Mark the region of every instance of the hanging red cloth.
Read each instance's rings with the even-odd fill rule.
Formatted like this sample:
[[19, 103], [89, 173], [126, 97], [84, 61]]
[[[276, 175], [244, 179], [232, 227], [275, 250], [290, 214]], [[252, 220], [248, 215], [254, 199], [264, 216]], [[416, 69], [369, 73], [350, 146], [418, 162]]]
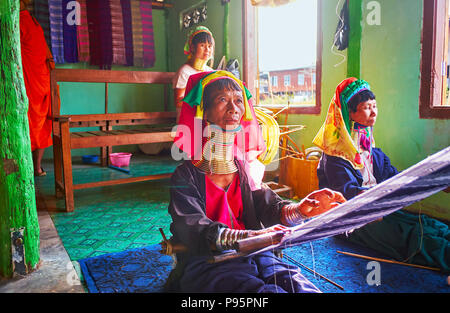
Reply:
[[21, 50], [23, 73], [26, 91], [29, 102], [28, 112], [31, 146], [32, 151], [46, 148], [52, 145], [52, 139], [51, 135], [52, 131], [51, 112], [50, 75], [50, 61], [52, 57], [47, 45], [42, 28], [36, 20], [32, 17], [28, 11], [22, 10], [20, 13], [20, 28]]

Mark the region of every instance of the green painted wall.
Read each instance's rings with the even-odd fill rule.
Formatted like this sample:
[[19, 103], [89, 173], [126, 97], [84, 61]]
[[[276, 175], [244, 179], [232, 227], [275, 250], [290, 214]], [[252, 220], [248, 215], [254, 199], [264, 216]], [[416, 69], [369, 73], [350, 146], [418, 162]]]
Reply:
[[[399, 170], [403, 170], [432, 154], [450, 145], [450, 120], [419, 119], [419, 102], [422, 12], [422, 0], [380, 0], [381, 25], [370, 25], [366, 22], [367, 14], [371, 12], [367, 7], [368, 0], [364, 0], [363, 5], [362, 39], [361, 46], [361, 77], [369, 82], [377, 98], [379, 113], [374, 132], [376, 143], [390, 158], [392, 162]], [[330, 49], [338, 19], [335, 12], [337, 0], [325, 0], [323, 4], [323, 29], [322, 112], [319, 116], [291, 115], [289, 121], [293, 124], [305, 124], [307, 129], [298, 133], [293, 136], [298, 143], [310, 147], [313, 138], [325, 119], [327, 109], [337, 84], [344, 79], [347, 72], [347, 63], [334, 67], [342, 58], [331, 53]], [[450, 221], [450, 195], [441, 191], [434, 196], [411, 206], [411, 210], [424, 212], [436, 217]]]

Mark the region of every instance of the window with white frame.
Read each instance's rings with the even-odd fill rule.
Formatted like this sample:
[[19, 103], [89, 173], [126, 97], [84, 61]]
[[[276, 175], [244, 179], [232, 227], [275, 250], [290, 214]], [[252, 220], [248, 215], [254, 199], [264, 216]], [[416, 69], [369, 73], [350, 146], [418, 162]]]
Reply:
[[272, 76], [272, 86], [277, 87], [278, 85], [278, 77], [276, 76]]
[[291, 85], [290, 80], [291, 76], [289, 75], [284, 75], [284, 86], [289, 86]]
[[299, 73], [298, 76], [298, 86], [303, 86], [305, 83], [305, 75], [303, 73]]
[[[260, 80], [255, 91], [257, 104], [271, 108], [280, 108], [289, 105], [289, 112], [293, 113], [316, 114], [320, 113], [321, 108], [320, 97], [321, 78], [322, 34], [321, 16], [322, 0], [309, 0], [307, 1], [280, 1], [274, 6], [268, 5], [269, 1], [246, 1], [243, 5], [245, 14], [244, 25], [246, 35], [244, 41], [244, 56], [248, 62], [246, 71], [248, 80], [252, 81], [253, 77], [260, 77], [260, 73], [267, 73], [272, 79], [266, 80], [265, 83], [273, 83], [267, 88], [263, 87], [264, 82]], [[254, 58], [249, 57], [252, 45], [251, 36], [252, 28], [251, 24], [255, 26], [256, 33], [255, 40], [257, 51]], [[283, 84], [276, 84], [273, 78], [275, 73], [290, 72], [290, 74], [282, 74]], [[252, 71], [254, 62], [256, 71], [255, 76]], [[254, 9], [255, 15], [246, 15]], [[304, 74], [303, 78], [294, 76], [302, 73]], [[306, 93], [304, 97], [295, 96], [302, 93]]]

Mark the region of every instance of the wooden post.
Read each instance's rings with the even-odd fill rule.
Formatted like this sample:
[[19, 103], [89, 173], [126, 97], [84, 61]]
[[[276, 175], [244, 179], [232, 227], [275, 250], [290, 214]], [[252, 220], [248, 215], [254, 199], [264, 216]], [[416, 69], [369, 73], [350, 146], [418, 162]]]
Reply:
[[7, 277], [12, 277], [14, 272], [11, 245], [11, 229], [17, 230], [24, 227], [24, 236], [23, 241], [25, 260], [28, 272], [37, 266], [39, 259], [39, 225], [37, 217], [32, 156], [27, 113], [28, 109], [28, 102], [23, 77], [20, 44], [19, 15], [19, 0], [0, 0], [0, 7], [0, 112], [0, 276]]
[[350, 25], [349, 38], [348, 54], [347, 73], [347, 77], [353, 77], [360, 78], [361, 74], [361, 51], [362, 29], [363, 18], [362, 14], [363, 8], [362, 0], [349, 0], [349, 21]]
[[64, 190], [66, 211], [71, 213], [74, 209], [73, 184], [72, 166], [71, 149], [70, 135], [69, 124], [70, 120], [66, 119], [62, 119], [60, 125], [61, 129], [62, 159], [63, 172]]

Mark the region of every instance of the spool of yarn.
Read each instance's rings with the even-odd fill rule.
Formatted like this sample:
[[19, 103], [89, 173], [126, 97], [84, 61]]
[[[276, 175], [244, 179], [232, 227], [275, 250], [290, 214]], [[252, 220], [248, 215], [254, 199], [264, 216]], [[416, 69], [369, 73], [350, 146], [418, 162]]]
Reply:
[[255, 107], [254, 109], [257, 120], [261, 127], [262, 135], [266, 145], [266, 151], [259, 156], [258, 160], [265, 165], [270, 164], [276, 155], [278, 151], [279, 145], [280, 131], [279, 126], [277, 122], [274, 117], [263, 111], [263, 109]]

